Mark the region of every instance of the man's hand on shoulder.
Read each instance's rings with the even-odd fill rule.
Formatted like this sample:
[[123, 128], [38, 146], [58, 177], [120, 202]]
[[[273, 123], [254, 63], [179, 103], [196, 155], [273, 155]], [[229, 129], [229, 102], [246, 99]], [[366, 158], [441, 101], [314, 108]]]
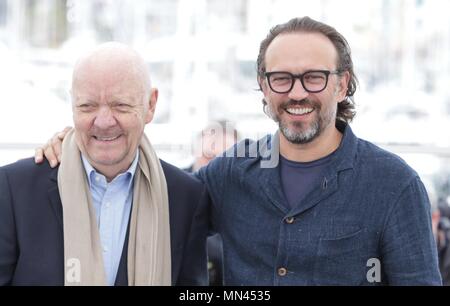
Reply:
[[35, 163], [38, 164], [44, 162], [44, 156], [48, 160], [51, 167], [53, 168], [57, 166], [61, 162], [61, 158], [62, 142], [66, 134], [73, 128], [68, 126], [62, 131], [57, 133], [50, 139], [42, 147], [36, 148], [35, 153]]

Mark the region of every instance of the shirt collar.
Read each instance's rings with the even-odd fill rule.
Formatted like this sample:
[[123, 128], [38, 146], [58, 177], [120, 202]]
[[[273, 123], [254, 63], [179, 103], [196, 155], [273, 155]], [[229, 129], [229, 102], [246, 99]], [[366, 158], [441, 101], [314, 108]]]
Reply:
[[354, 134], [349, 124], [338, 120], [336, 126], [341, 133], [343, 133], [343, 137], [341, 143], [339, 147], [336, 151], [336, 155], [334, 158], [336, 161], [337, 170], [339, 171], [351, 168], [353, 168], [353, 164], [354, 162], [358, 144], [358, 138]]
[[[85, 171], [88, 178], [89, 186], [92, 186], [92, 179], [96, 174], [100, 175], [104, 176], [95, 169], [93, 167], [89, 162], [87, 158], [82, 153], [81, 156]], [[133, 180], [136, 170], [139, 158], [139, 150], [137, 150], [135, 157], [135, 158], [132, 163], [128, 169], [128, 170], [123, 173], [119, 174], [120, 175], [124, 174], [128, 174], [129, 180], [129, 186]]]

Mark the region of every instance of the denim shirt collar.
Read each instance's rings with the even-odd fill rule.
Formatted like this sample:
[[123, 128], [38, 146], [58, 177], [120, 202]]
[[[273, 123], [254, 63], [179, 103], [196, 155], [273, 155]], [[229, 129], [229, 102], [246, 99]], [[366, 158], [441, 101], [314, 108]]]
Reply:
[[351, 128], [348, 124], [341, 121], [337, 121], [336, 124], [337, 129], [343, 134], [343, 139], [342, 137], [341, 143], [336, 152], [335, 161], [335, 169], [337, 172], [348, 169], [353, 168], [354, 163], [357, 150], [358, 138], [354, 134]]

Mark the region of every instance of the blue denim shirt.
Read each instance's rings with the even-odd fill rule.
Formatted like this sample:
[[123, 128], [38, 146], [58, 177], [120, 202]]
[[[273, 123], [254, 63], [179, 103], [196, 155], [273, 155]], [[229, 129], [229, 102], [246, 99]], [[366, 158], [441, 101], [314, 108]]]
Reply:
[[[426, 191], [417, 173], [398, 157], [356, 137], [348, 125], [336, 124], [344, 134], [341, 144], [319, 183], [297, 206], [289, 209], [281, 186], [279, 168], [276, 162], [270, 167], [263, 163], [268, 158], [277, 160], [279, 156], [278, 135], [265, 137], [257, 142], [243, 141], [230, 150], [222, 157], [217, 158], [197, 173], [206, 185], [212, 198], [212, 226], [222, 235], [224, 246], [224, 280], [226, 285], [375, 285], [379, 284], [402, 285], [441, 285], [441, 280], [438, 268], [436, 247], [431, 228], [430, 206]], [[242, 156], [245, 150], [245, 157], [226, 157], [235, 154]]]

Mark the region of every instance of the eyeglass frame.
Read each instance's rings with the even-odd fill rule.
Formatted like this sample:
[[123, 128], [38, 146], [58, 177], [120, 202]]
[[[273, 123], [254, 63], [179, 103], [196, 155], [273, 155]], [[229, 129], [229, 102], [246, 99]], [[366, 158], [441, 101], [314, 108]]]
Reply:
[[[340, 74], [344, 71], [340, 70], [309, 70], [301, 74], [293, 74], [289, 72], [285, 71], [277, 71], [265, 72], [264, 74], [266, 78], [268, 84], [271, 90], [276, 93], [281, 94], [285, 94], [291, 92], [294, 86], [296, 79], [299, 79], [305, 91], [309, 93], [319, 93], [325, 90], [327, 87], [329, 79], [329, 75], [334, 74]], [[324, 86], [321, 90], [313, 91], [309, 90], [305, 87], [303, 79], [304, 75], [309, 73], [313, 73], [315, 72], [324, 73], [326, 77], [325, 85]], [[290, 88], [286, 91], [281, 92], [273, 89], [270, 80], [270, 76], [277, 73], [283, 73], [287, 74], [291, 76], [291, 84]]]

